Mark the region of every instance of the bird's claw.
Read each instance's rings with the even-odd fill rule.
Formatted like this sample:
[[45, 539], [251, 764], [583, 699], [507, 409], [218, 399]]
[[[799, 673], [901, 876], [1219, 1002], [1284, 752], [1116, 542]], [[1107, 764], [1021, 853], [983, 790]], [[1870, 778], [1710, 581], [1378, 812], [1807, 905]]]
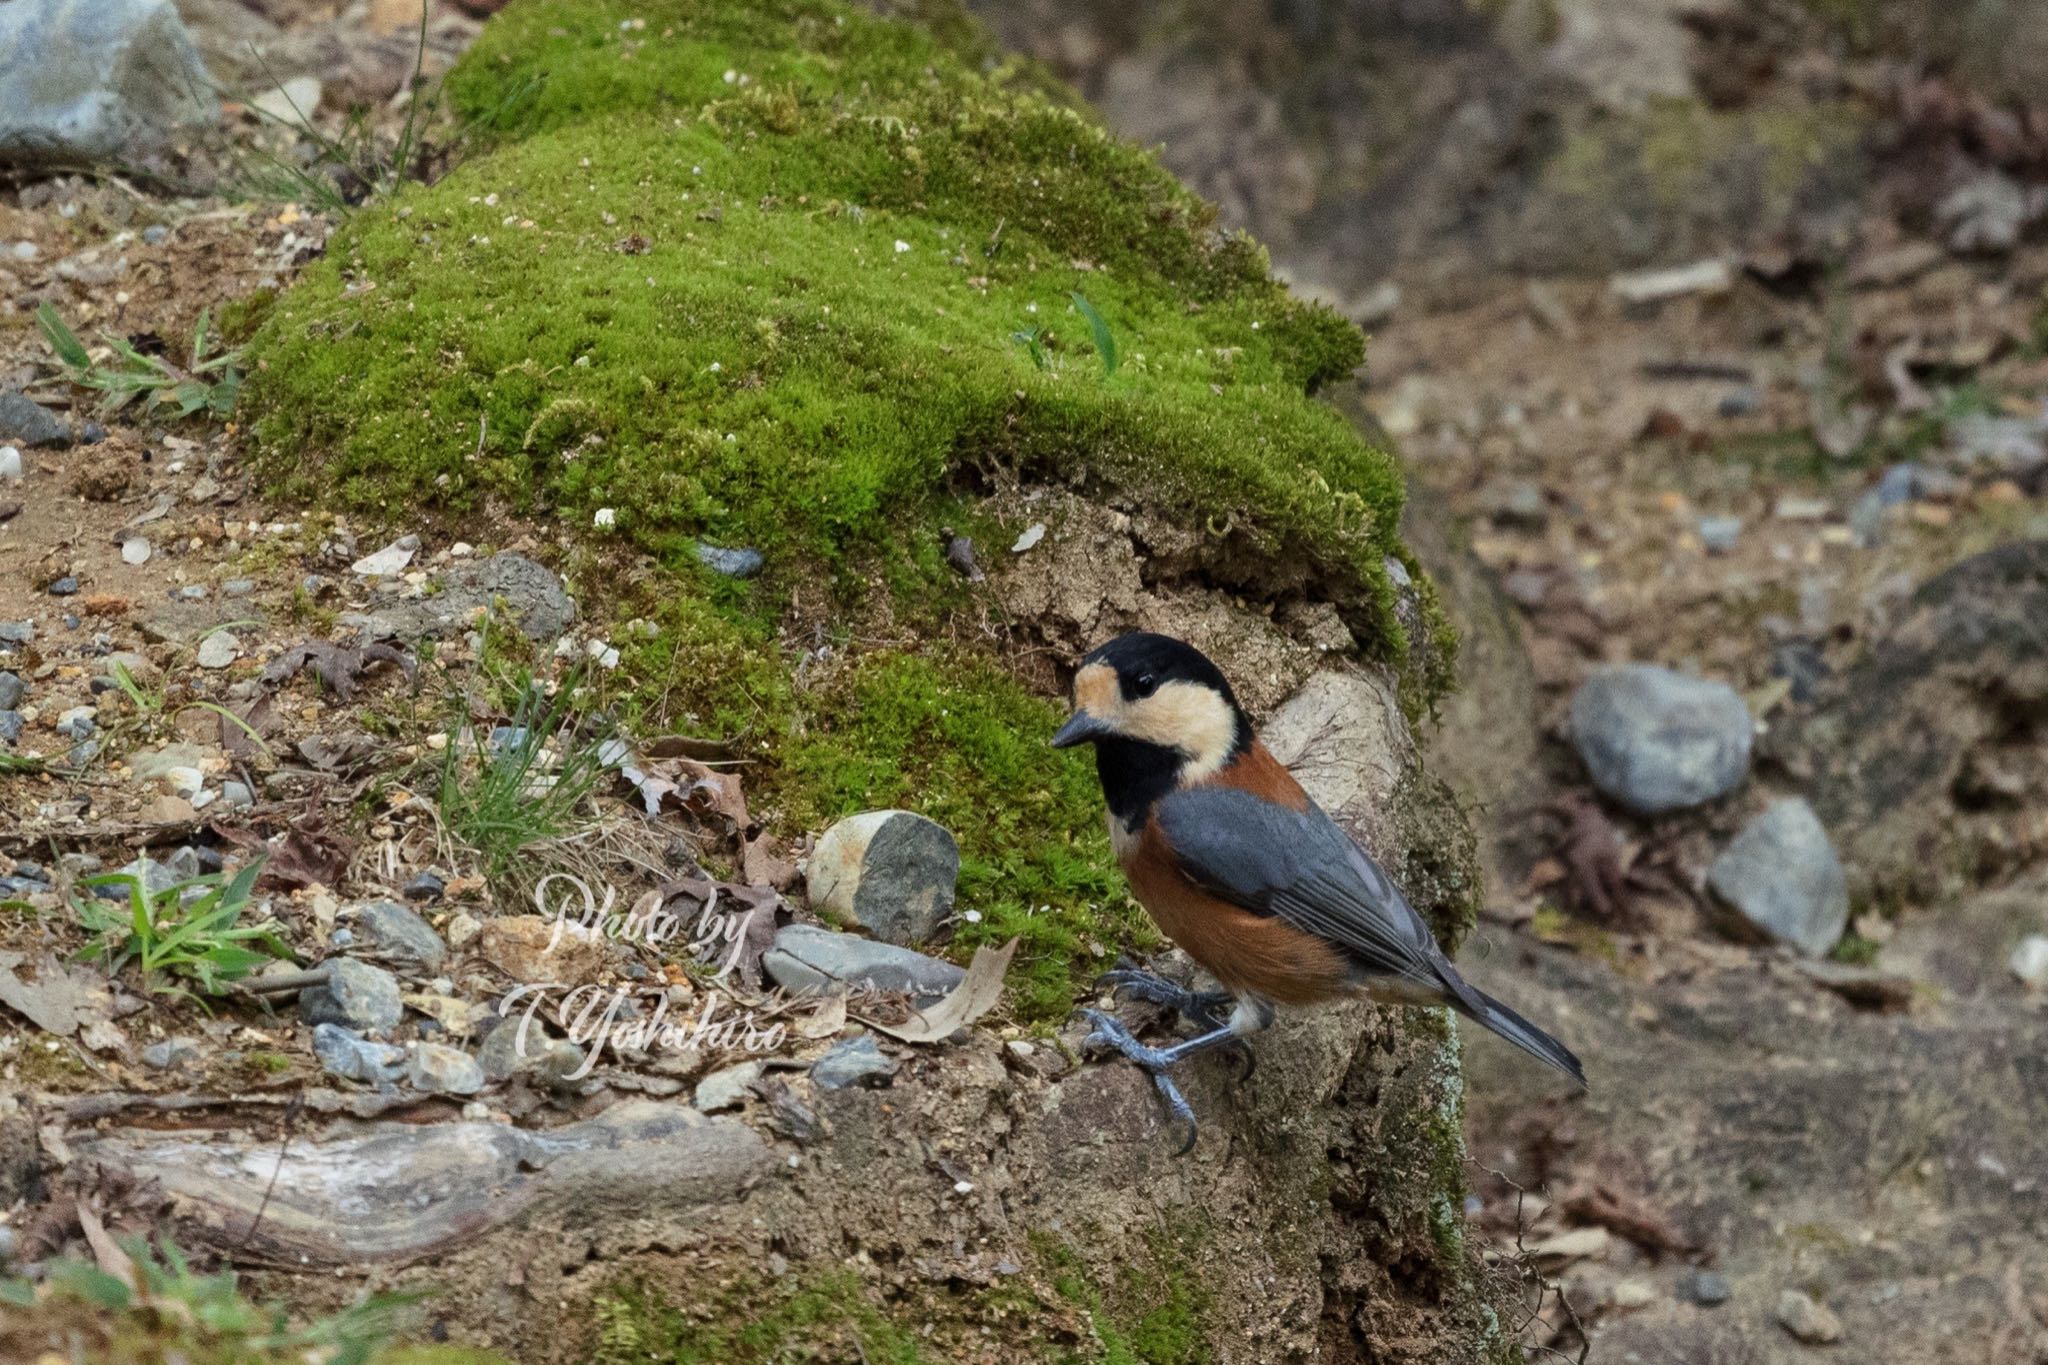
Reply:
[[1096, 981], [1097, 988], [1106, 988], [1117, 994], [1157, 1004], [1172, 1010], [1189, 1022], [1206, 1031], [1222, 1026], [1226, 1017], [1225, 1008], [1233, 1003], [1233, 997], [1226, 991], [1195, 991], [1181, 986], [1154, 973], [1135, 968], [1120, 968], [1103, 974]]
[[1099, 1010], [1088, 1009], [1081, 1011], [1093, 1028], [1082, 1042], [1083, 1049], [1106, 1049], [1115, 1051], [1147, 1073], [1175, 1119], [1185, 1125], [1186, 1138], [1174, 1155], [1184, 1156], [1193, 1149], [1198, 1133], [1198, 1124], [1191, 1106], [1167, 1071], [1174, 1058], [1139, 1041], [1121, 1021]]

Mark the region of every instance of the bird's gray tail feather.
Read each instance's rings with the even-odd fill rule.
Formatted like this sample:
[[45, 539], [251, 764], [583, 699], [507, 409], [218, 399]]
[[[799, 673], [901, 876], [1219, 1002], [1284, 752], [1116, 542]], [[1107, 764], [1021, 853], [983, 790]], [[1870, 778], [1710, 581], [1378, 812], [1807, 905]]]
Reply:
[[1492, 1032], [1508, 1040], [1528, 1053], [1572, 1077], [1583, 1088], [1587, 1084], [1582, 1066], [1577, 1056], [1557, 1040], [1501, 1002], [1468, 983], [1463, 983], [1469, 993], [1469, 998], [1454, 997], [1454, 1003], [1461, 1011]]

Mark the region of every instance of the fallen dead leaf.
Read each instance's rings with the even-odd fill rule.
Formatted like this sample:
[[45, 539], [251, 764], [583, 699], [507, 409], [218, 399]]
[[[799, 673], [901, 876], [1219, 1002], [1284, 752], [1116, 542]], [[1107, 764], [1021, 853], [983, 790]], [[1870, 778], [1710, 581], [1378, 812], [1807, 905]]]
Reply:
[[400, 667], [410, 681], [417, 681], [417, 664], [409, 654], [389, 644], [374, 642], [353, 649], [321, 641], [307, 641], [286, 650], [267, 665], [261, 676], [263, 686], [274, 689], [281, 686], [299, 672], [310, 666], [322, 684], [342, 702], [349, 701], [363, 674], [374, 664], [384, 662]]
[[744, 842], [741, 850], [740, 867], [742, 880], [748, 884], [772, 886], [779, 891], [787, 891], [796, 883], [799, 874], [796, 863], [787, 856], [780, 841], [768, 833]]
[[315, 886], [337, 886], [354, 852], [353, 841], [315, 820], [303, 820], [294, 823], [267, 861], [257, 884], [259, 889], [299, 890]]
[[[67, 964], [48, 952], [32, 960], [20, 953], [0, 951], [0, 1004], [7, 1005], [47, 1032], [68, 1038], [89, 1025], [106, 1023], [113, 1009], [113, 996], [106, 978], [96, 972]], [[26, 964], [31, 968], [25, 977], [19, 969]]]
[[429, 993], [409, 993], [401, 996], [404, 1004], [439, 1023], [450, 1033], [460, 1037], [468, 1037], [474, 1034], [482, 1022], [493, 1014], [493, 1008], [489, 1003]]
[[835, 1037], [845, 1028], [848, 1017], [845, 994], [834, 993], [821, 997], [815, 1009], [796, 1024], [794, 1030], [801, 1039], [814, 1040]]
[[1693, 1249], [1691, 1242], [1678, 1231], [1667, 1218], [1639, 1197], [1606, 1185], [1593, 1185], [1570, 1194], [1560, 1202], [1559, 1211], [1572, 1221], [1592, 1225], [1579, 1231], [1607, 1230], [1620, 1235], [1654, 1253], [1682, 1253]]
[[115, 1242], [82, 1196], [75, 1200], [79, 1225], [101, 1270], [128, 1285], [133, 1286], [137, 1284], [134, 1265], [130, 1257]]
[[928, 1043], [942, 1041], [981, 1017], [999, 1002], [1003, 978], [1020, 940], [1014, 938], [999, 949], [984, 946], [977, 948], [964, 979], [945, 997], [929, 1009], [917, 1012], [898, 1025], [865, 1019], [860, 1022], [908, 1043]]

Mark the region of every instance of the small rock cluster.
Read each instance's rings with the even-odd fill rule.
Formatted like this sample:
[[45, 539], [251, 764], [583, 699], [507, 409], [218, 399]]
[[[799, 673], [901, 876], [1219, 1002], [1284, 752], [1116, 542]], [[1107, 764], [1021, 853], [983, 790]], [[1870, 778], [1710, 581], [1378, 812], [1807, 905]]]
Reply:
[[[1571, 703], [1571, 737], [1598, 791], [1636, 815], [1652, 819], [1705, 806], [1735, 793], [1748, 775], [1755, 727], [1744, 699], [1725, 684], [1645, 663], [1599, 669], [1580, 686]], [[1825, 956], [1842, 937], [1848, 919], [1849, 899], [1846, 877], [1826, 830], [1806, 800], [1790, 797], [1776, 801], [1741, 830], [1708, 869], [1707, 886], [1755, 932], [1813, 957]]]

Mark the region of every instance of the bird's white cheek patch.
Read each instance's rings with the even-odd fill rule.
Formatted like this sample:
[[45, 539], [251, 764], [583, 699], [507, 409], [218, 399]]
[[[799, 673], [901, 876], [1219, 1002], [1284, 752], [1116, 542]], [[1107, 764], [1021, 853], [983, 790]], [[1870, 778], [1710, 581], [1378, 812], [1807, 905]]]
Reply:
[[1222, 770], [1236, 741], [1236, 718], [1228, 703], [1214, 689], [1191, 682], [1171, 682], [1159, 688], [1154, 695], [1129, 706], [1126, 731], [1139, 739], [1177, 749], [1187, 757], [1178, 776], [1183, 785], [1201, 781]]

